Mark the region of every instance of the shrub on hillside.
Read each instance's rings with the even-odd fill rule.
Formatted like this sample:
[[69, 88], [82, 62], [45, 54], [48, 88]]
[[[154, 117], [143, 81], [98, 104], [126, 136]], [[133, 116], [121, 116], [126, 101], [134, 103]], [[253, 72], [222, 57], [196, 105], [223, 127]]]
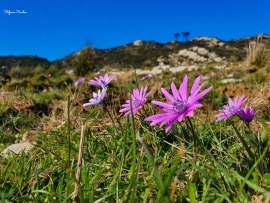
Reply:
[[57, 67], [55, 65], [51, 65], [46, 71], [46, 74], [50, 75], [49, 74], [53, 75], [57, 73], [58, 71]]
[[96, 71], [94, 70], [96, 69], [95, 64], [96, 54], [94, 49], [89, 47], [86, 47], [81, 51], [75, 64], [75, 68], [74, 73], [79, 76], [83, 76], [90, 72]]
[[23, 79], [25, 80], [18, 81], [11, 83], [10, 83], [5, 86], [5, 90], [10, 91], [14, 91], [21, 88], [25, 89], [29, 87], [30, 85], [30, 81], [27, 79]]
[[57, 78], [53, 81], [54, 85], [58, 88], [62, 88], [67, 86], [65, 85], [72, 85], [72, 84], [74, 81], [68, 76], [65, 76]]
[[45, 82], [48, 78], [46, 75], [42, 74], [36, 74], [38, 75], [34, 75], [31, 79], [31, 81], [36, 82]]

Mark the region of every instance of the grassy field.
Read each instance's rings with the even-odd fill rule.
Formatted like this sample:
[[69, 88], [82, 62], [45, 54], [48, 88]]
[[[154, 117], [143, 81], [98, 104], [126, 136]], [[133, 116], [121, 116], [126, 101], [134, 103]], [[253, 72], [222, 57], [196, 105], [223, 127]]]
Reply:
[[[106, 94], [92, 95], [102, 88], [87, 83], [95, 77], [94, 73], [89, 74], [75, 86], [72, 83], [80, 78], [62, 72], [51, 74], [37, 74], [30, 78], [14, 79], [2, 86], [3, 91], [0, 97], [0, 151], [12, 144], [21, 142], [23, 135], [33, 130], [32, 137], [24, 138], [34, 146], [30, 151], [17, 155], [12, 153], [6, 157], [0, 157], [0, 201], [5, 203], [14, 202], [189, 202], [255, 202], [270, 202], [270, 159], [269, 140], [270, 103], [269, 82], [270, 74], [269, 61], [261, 66], [253, 65], [247, 66], [241, 62], [230, 65], [230, 69], [217, 70], [214, 75], [214, 64], [209, 64], [205, 70], [194, 72], [183, 72], [174, 74], [167, 72], [141, 81], [134, 69], [121, 76], [115, 76], [106, 86]], [[138, 107], [138, 111], [126, 116], [120, 112], [126, 101], [132, 99], [133, 108]], [[258, 110], [258, 113], [253, 120], [246, 120], [238, 113], [247, 107], [253, 108], [253, 113]], [[130, 96], [134, 89], [146, 87], [148, 95], [136, 100]], [[221, 80], [233, 73], [233, 78], [242, 79], [240, 83], [222, 84]], [[149, 117], [167, 112], [165, 117], [160, 119], [155, 125], [151, 125]], [[199, 84], [192, 86], [200, 74], [208, 76], [207, 83], [202, 88], [198, 87], [204, 82], [203, 77]], [[167, 103], [171, 109], [164, 112], [153, 100]], [[227, 104], [230, 97], [234, 101], [242, 96], [248, 99], [242, 103]], [[188, 98], [185, 98], [184, 76], [188, 76]], [[94, 97], [97, 104], [88, 106], [84, 104]], [[217, 114], [225, 114], [224, 118], [217, 122]], [[172, 88], [171, 82], [176, 84], [177, 91]], [[175, 118], [175, 113], [183, 118]], [[203, 104], [199, 109], [197, 102]], [[180, 94], [181, 99], [174, 96]], [[168, 94], [173, 95], [174, 101]], [[127, 103], [126, 108], [132, 107]], [[223, 109], [228, 106], [234, 108]], [[200, 92], [206, 93], [200, 96]], [[160, 127], [162, 120], [164, 125]]]

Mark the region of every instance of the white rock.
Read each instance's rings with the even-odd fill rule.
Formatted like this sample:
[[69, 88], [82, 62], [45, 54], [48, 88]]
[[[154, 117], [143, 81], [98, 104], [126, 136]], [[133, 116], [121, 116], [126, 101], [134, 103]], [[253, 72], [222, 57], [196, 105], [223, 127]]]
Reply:
[[188, 57], [188, 50], [186, 49], [182, 49], [184, 50], [180, 50], [177, 55], [186, 57], [187, 55]]
[[12, 152], [16, 154], [18, 154], [22, 152], [22, 151], [27, 152], [34, 146], [31, 143], [27, 142], [22, 142], [20, 143], [14, 144], [8, 147], [3, 151], [2, 151], [0, 155], [4, 157], [6, 157], [10, 154], [12, 154]]
[[220, 46], [224, 46], [226, 44], [222, 42], [219, 42], [218, 45]]
[[133, 42], [133, 45], [136, 46], [140, 46], [144, 43], [140, 40], [135, 40], [137, 41]]
[[185, 70], [190, 71], [196, 70], [199, 68], [197, 66], [193, 65], [191, 66], [185, 66], [171, 67], [169, 70], [173, 73], [180, 72]]
[[209, 76], [202, 76], [201, 79], [205, 81], [205, 80], [209, 80]]
[[189, 49], [195, 52], [197, 52], [197, 51], [199, 47], [196, 46], [191, 48]]
[[223, 69], [227, 66], [225, 65], [223, 65], [221, 66], [214, 66], [215, 69], [220, 69], [218, 70]]
[[73, 75], [74, 73], [74, 71], [72, 70], [66, 70], [66, 73], [69, 75]]
[[222, 62], [223, 61], [221, 57], [217, 57], [213, 59], [215, 60], [213, 61], [218, 62]]
[[241, 82], [242, 82], [242, 79], [238, 79], [230, 78], [228, 79], [224, 79], [220, 81], [222, 84], [232, 83]]
[[198, 51], [197, 49], [198, 54], [203, 55], [201, 56], [206, 56], [210, 53], [209, 52], [207, 49], [203, 48], [198, 48]]

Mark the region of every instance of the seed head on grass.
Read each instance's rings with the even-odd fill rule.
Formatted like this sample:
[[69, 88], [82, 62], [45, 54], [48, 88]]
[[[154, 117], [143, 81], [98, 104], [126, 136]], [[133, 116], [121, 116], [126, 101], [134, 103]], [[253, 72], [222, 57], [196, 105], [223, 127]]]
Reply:
[[94, 98], [89, 100], [89, 102], [82, 105], [84, 106], [82, 107], [86, 107], [87, 106], [100, 104], [103, 100], [106, 94], [107, 89], [105, 88], [104, 87], [101, 91], [99, 90], [98, 89], [98, 93], [93, 92], [95, 93], [93, 93]]
[[[143, 89], [143, 87], [139, 90], [140, 89], [135, 89], [133, 90], [133, 94], [131, 95], [132, 105], [132, 110], [133, 114], [136, 114], [140, 108], [142, 108], [144, 104], [145, 104], [147, 100], [146, 98], [149, 94], [152, 91], [150, 91], [147, 93], [146, 94], [148, 86], [144, 87]], [[122, 105], [123, 109], [120, 110], [120, 112], [126, 112], [124, 116], [129, 116], [127, 115], [131, 114], [130, 104], [130, 100], [128, 100], [125, 102], [127, 103]]]
[[108, 85], [114, 78], [114, 76], [110, 76], [106, 73], [104, 76], [103, 78], [103, 76], [95, 77], [95, 80], [90, 80], [88, 83], [88, 84], [96, 86], [99, 86], [103, 88], [108, 86]]
[[243, 105], [247, 99], [247, 97], [243, 96], [238, 100], [238, 97], [236, 97], [234, 101], [230, 98], [228, 100], [228, 105], [224, 106], [224, 109], [218, 111], [221, 113], [216, 116], [217, 118], [216, 122], [217, 122], [221, 120], [226, 120], [231, 117], [238, 114], [241, 110], [243, 106]]
[[189, 116], [193, 116], [194, 114], [193, 110], [202, 106], [203, 104], [197, 103], [200, 99], [212, 89], [212, 87], [210, 87], [201, 92], [200, 91], [206, 83], [205, 82], [199, 86], [201, 76], [197, 77], [194, 82], [191, 89], [190, 96], [188, 96], [188, 78], [186, 75], [178, 91], [173, 81], [171, 84], [171, 88], [173, 96], [169, 93], [163, 88], [161, 88], [162, 93], [167, 99], [170, 103], [165, 103], [158, 101], [152, 101], [152, 103], [161, 107], [162, 107], [161, 111], [165, 113], [163, 113], [151, 116], [145, 119], [145, 121], [152, 121], [151, 126], [161, 122], [160, 127], [166, 124], [168, 124], [165, 131], [168, 132], [172, 126], [176, 121], [181, 122], [183, 118]]
[[237, 115], [244, 121], [248, 123], [249, 123], [253, 120], [256, 115], [257, 115], [258, 111], [254, 112], [253, 113], [253, 109], [250, 107], [246, 108], [248, 109], [243, 110], [243, 109], [240, 111], [239, 112]]

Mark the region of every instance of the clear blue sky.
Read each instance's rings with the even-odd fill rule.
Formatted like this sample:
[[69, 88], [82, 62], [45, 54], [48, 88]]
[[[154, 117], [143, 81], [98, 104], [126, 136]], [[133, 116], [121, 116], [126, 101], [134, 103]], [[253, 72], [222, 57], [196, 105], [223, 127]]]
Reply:
[[[101, 49], [106, 49], [125, 45], [138, 39], [147, 41], [152, 40], [162, 43], [166, 43], [170, 41], [174, 40], [174, 34], [189, 30], [191, 39], [199, 36], [216, 37], [223, 40], [228, 40], [235, 39], [262, 34], [270, 34], [270, 0], [207, 0], [209, 1], [198, 0], [82, 0], [0, 0], [0, 24], [1, 28], [0, 41], [0, 56], [15, 55], [34, 55], [52, 60], [60, 59], [74, 52], [81, 50], [84, 46], [89, 45]], [[9, 14], [5, 10], [12, 12], [19, 10], [19, 13]], [[180, 36], [179, 40], [183, 40]]]

